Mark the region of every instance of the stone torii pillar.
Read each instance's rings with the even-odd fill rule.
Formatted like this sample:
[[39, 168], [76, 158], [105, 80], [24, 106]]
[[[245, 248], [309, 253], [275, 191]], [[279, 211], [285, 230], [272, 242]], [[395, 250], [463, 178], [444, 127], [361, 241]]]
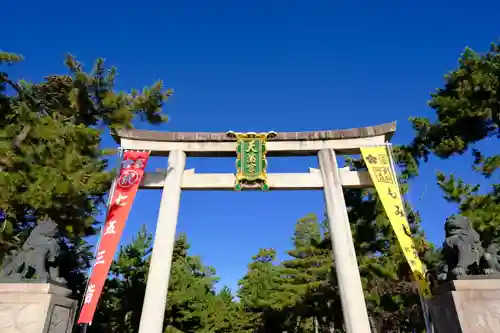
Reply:
[[[370, 333], [370, 327], [346, 206], [342, 188], [360, 188], [373, 186], [369, 174], [338, 167], [336, 155], [360, 154], [360, 147], [385, 144], [392, 136], [396, 128], [395, 122], [377, 126], [344, 130], [278, 133], [276, 137], [267, 141], [267, 156], [318, 156], [320, 169], [311, 169], [306, 173], [294, 173], [268, 174], [268, 182], [271, 190], [324, 190], [324, 195], [337, 277], [340, 293], [345, 325], [347, 333]], [[228, 173], [196, 174], [193, 169], [185, 170], [186, 156], [201, 157], [236, 157], [236, 140], [223, 133], [192, 133], [145, 131], [141, 130], [119, 130], [115, 137], [123, 149], [138, 150], [150, 150], [152, 156], [169, 156], [167, 172], [146, 173], [141, 185], [142, 189], [163, 189], [162, 197], [141, 320], [139, 333], [162, 333], [166, 305], [173, 248], [175, 237], [181, 190], [234, 190], [235, 175]]]
[[332, 246], [336, 272], [344, 318], [344, 322], [347, 332], [357, 333], [366, 332], [371, 332], [370, 326], [356, 255], [342, 187], [341, 178], [337, 164], [336, 153], [331, 149], [325, 149], [320, 151], [318, 155], [323, 182], [324, 195], [329, 225], [329, 230]]
[[164, 314], [166, 306], [173, 251], [174, 247], [177, 223], [180, 201], [182, 178], [186, 162], [186, 154], [178, 150], [170, 152], [168, 160], [168, 166], [165, 176], [161, 201], [157, 225], [152, 253], [140, 323], [139, 333], [154, 332], [163, 332]]

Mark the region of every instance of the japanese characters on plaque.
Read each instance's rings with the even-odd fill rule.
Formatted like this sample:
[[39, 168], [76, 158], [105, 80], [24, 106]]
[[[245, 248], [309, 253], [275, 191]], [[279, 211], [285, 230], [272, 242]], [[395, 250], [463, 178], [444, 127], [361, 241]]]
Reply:
[[265, 190], [269, 189], [267, 174], [267, 162], [266, 158], [267, 148], [267, 140], [276, 136], [276, 132], [262, 133], [258, 134], [253, 132], [249, 133], [240, 133], [228, 132], [227, 135], [233, 138], [236, 138], [237, 143], [236, 150], [236, 166], [237, 172], [235, 178], [235, 189], [240, 190], [246, 187], [253, 187], [257, 186]]

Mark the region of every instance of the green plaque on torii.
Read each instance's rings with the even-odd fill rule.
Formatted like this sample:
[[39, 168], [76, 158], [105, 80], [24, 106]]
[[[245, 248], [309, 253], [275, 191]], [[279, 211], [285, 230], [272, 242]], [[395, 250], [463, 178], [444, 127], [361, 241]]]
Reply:
[[226, 134], [237, 139], [237, 146], [236, 151], [237, 155], [236, 164], [237, 171], [236, 176], [235, 189], [240, 190], [246, 186], [260, 186], [264, 191], [269, 189], [267, 174], [267, 162], [266, 157], [267, 149], [266, 145], [268, 139], [276, 136], [276, 132], [260, 133], [251, 132], [247, 133], [235, 133], [231, 131]]

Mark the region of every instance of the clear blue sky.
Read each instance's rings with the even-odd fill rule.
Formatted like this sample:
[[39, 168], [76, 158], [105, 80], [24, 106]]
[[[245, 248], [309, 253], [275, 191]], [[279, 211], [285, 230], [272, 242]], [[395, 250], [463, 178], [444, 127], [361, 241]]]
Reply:
[[[219, 1], [113, 1], [107, 0], [78, 2], [58, 1], [22, 1], [4, 0], [0, 6], [3, 31], [0, 41], [0, 49], [24, 54], [26, 61], [12, 69], [10, 73], [38, 82], [43, 75], [64, 73], [63, 56], [69, 51], [89, 67], [98, 56], [119, 68], [118, 89], [140, 88], [162, 78], [166, 85], [175, 89], [175, 94], [165, 109], [172, 121], [157, 129], [168, 131], [300, 131], [368, 126], [398, 120], [398, 131], [393, 142], [404, 143], [411, 139], [412, 133], [407, 117], [414, 115], [433, 115], [426, 105], [430, 92], [442, 85], [442, 76], [454, 67], [461, 51], [468, 45], [478, 50], [486, 50], [490, 42], [500, 38], [499, 1], [486, 0], [474, 4], [469, 1], [297, 1], [287, 0]], [[281, 254], [291, 246], [290, 239], [296, 220], [307, 213], [323, 214], [322, 192], [306, 192], [235, 193], [231, 192], [189, 192], [182, 195], [178, 231], [187, 233], [192, 246], [191, 253], [201, 255], [205, 263], [214, 266], [224, 283], [235, 289], [237, 281], [246, 271], [246, 266], [259, 247], [274, 247]], [[422, 168], [422, 174], [411, 190], [414, 205], [421, 211], [424, 228], [433, 242], [442, 242], [444, 218], [457, 208], [444, 202], [435, 184], [434, 173], [437, 169], [456, 172], [472, 182], [477, 180], [470, 171], [470, 156], [445, 162], [434, 159]], [[138, 194], [122, 240], [128, 241], [144, 222], [154, 232], [160, 197], [160, 191], [144, 191]], [[314, 158], [271, 159], [269, 170], [273, 172], [304, 172], [318, 164]], [[200, 172], [234, 172], [234, 159], [214, 160], [190, 159], [187, 164]], [[165, 167], [166, 160], [153, 159], [148, 168]], [[115, 144], [107, 137], [106, 146]]]

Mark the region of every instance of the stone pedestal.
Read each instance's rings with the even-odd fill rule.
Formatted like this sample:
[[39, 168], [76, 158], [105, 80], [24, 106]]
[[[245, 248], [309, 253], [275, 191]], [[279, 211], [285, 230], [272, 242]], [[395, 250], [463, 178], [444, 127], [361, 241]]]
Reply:
[[473, 279], [451, 281], [439, 287], [434, 298], [429, 302], [429, 306], [431, 313], [431, 317], [434, 324], [435, 333], [496, 333], [500, 332], [500, 279], [489, 279], [485, 277], [480, 277]]
[[71, 333], [74, 320], [77, 309], [77, 301], [67, 298], [71, 294], [70, 290], [55, 285], [42, 283], [0, 283], [0, 333]]

